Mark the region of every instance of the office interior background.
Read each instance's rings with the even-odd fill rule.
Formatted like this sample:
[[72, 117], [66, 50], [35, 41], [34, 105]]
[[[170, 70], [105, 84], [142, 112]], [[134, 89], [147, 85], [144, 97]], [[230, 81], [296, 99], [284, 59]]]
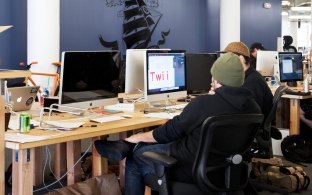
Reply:
[[[230, 25], [232, 21], [222, 21], [220, 18], [220, 7], [223, 1], [234, 1], [232, 0], [195, 0], [191, 1], [185, 0], [173, 0], [169, 1], [161, 0], [145, 0], [148, 9], [153, 11], [153, 15], [161, 14], [161, 17], [151, 36], [151, 45], [155, 44], [162, 39], [163, 32], [170, 32], [165, 38], [165, 42], [160, 48], [184, 49], [189, 52], [214, 52], [224, 48], [220, 48], [220, 24], [225, 22]], [[100, 35], [107, 41], [117, 41], [119, 48], [123, 54], [126, 48], [123, 39], [123, 30], [124, 18], [123, 20], [124, 0], [118, 0], [112, 1], [104, 0], [60, 0], [60, 52], [67, 50], [83, 51], [88, 50], [100, 50], [111, 49], [103, 47], [98, 39]], [[262, 42], [268, 50], [277, 50], [277, 37], [282, 36], [282, 19], [281, 15], [282, 5], [280, 0], [234, 0], [240, 2], [240, 26], [235, 27], [240, 31], [240, 40], [249, 45], [253, 42], [258, 41]], [[33, 43], [27, 41], [27, 34], [32, 29], [27, 29], [27, 24], [30, 20], [27, 16], [27, 7], [33, 0], [22, 1], [16, 0], [4, 0], [0, 2], [0, 25], [12, 25], [14, 27], [2, 33], [0, 37], [0, 68], [21, 69], [19, 62], [27, 63], [27, 47]], [[271, 3], [271, 8], [267, 9], [262, 5], [266, 2]], [[43, 35], [47, 41], [53, 38], [48, 35]], [[58, 13], [54, 13], [56, 18]], [[231, 30], [227, 34], [231, 35]]]

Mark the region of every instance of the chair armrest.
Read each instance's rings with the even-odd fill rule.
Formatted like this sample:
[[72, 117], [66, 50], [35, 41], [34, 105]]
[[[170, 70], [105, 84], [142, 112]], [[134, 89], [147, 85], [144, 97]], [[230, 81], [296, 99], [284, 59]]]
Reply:
[[154, 162], [154, 163], [159, 164], [165, 167], [169, 167], [177, 163], [178, 161], [174, 158], [170, 156], [167, 155], [167, 154], [150, 151], [148, 151], [143, 153], [143, 156], [148, 158]]

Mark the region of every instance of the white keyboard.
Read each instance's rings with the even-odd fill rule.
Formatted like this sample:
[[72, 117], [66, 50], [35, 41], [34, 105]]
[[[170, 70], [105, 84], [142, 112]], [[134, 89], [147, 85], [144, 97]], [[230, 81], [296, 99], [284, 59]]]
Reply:
[[134, 104], [130, 103], [120, 103], [112, 105], [104, 106], [104, 109], [111, 110], [121, 111], [130, 112], [134, 112], [135, 106]]
[[169, 106], [166, 106], [167, 109], [175, 109], [180, 110], [184, 108], [188, 103], [182, 103], [180, 104], [173, 105]]
[[114, 121], [121, 120], [125, 119], [125, 117], [119, 116], [101, 116], [103, 117], [99, 117], [90, 119], [90, 120], [95, 122], [102, 123]]
[[159, 112], [156, 113], [152, 113], [144, 114], [145, 117], [156, 118], [171, 119], [175, 116], [181, 114], [176, 112], [176, 113]]

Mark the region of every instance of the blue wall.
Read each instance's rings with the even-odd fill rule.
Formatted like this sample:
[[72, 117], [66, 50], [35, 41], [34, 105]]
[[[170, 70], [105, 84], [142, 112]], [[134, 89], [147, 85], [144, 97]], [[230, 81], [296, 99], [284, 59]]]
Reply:
[[[213, 52], [219, 50], [220, 17], [219, 14], [220, 2], [217, 0], [169, 0], [158, 0], [159, 6], [153, 9], [163, 14], [150, 42], [154, 44], [161, 39], [161, 32], [170, 30], [165, 43], [161, 48], [185, 49], [189, 52]], [[106, 49], [100, 43], [98, 37], [100, 35], [107, 41], [112, 41], [117, 40], [119, 44], [119, 48], [124, 52], [125, 46], [122, 41], [123, 28], [122, 30], [123, 18], [121, 15], [123, 9], [123, 5], [113, 6], [107, 6], [106, 0], [61, 0], [61, 51], [68, 50], [97, 50]], [[0, 35], [0, 68], [21, 69], [17, 64], [21, 61], [27, 62], [27, 1], [23, 0], [0, 0], [0, 25], [7, 25], [12, 24], [14, 27]], [[262, 42], [268, 49], [276, 49], [276, 38], [281, 35], [281, 4], [280, 0], [271, 0], [272, 8], [268, 10], [261, 7], [266, 0], [241, 0], [241, 40], [249, 45], [253, 42], [258, 41]]]
[[[122, 40], [123, 31], [122, 27], [123, 23], [123, 19], [122, 12], [124, 5], [110, 7], [106, 5], [106, 2], [102, 0], [61, 0], [61, 51], [68, 50], [89, 50], [106, 49], [99, 44], [98, 36], [101, 35], [107, 41], [118, 41], [119, 48], [125, 53], [126, 47]], [[171, 31], [166, 38], [166, 42], [161, 48], [184, 49], [191, 52], [204, 52], [208, 50], [209, 46], [207, 43], [208, 39], [207, 32], [207, 20], [206, 1], [198, 0], [169, 0], [158, 0], [159, 6], [151, 9], [162, 14], [162, 17], [152, 36], [151, 45], [155, 44], [162, 39], [161, 34], [164, 31]]]
[[[271, 50], [277, 50], [277, 37], [281, 36], [281, 0], [272, 0], [268, 1], [264, 0], [241, 0], [241, 41], [245, 42], [249, 46], [254, 42], [260, 42], [264, 45], [266, 49]], [[272, 5], [271, 9], [267, 9], [263, 8], [263, 2], [270, 2]]]
[[21, 61], [26, 62], [27, 58], [27, 1], [13, 0], [2, 0], [0, 3], [0, 25], [13, 25], [13, 27], [6, 31], [0, 34], [0, 68], [4, 69], [8, 68], [13, 69], [19, 69], [23, 68], [18, 65]]

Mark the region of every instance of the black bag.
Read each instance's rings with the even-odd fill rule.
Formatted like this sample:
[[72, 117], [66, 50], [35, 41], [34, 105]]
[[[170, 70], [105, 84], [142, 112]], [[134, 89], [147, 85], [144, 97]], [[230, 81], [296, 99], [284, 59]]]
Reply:
[[293, 135], [285, 137], [281, 143], [281, 150], [283, 154], [284, 158], [292, 162], [306, 162], [311, 163], [312, 161], [312, 141], [306, 140], [303, 136], [299, 135]]

